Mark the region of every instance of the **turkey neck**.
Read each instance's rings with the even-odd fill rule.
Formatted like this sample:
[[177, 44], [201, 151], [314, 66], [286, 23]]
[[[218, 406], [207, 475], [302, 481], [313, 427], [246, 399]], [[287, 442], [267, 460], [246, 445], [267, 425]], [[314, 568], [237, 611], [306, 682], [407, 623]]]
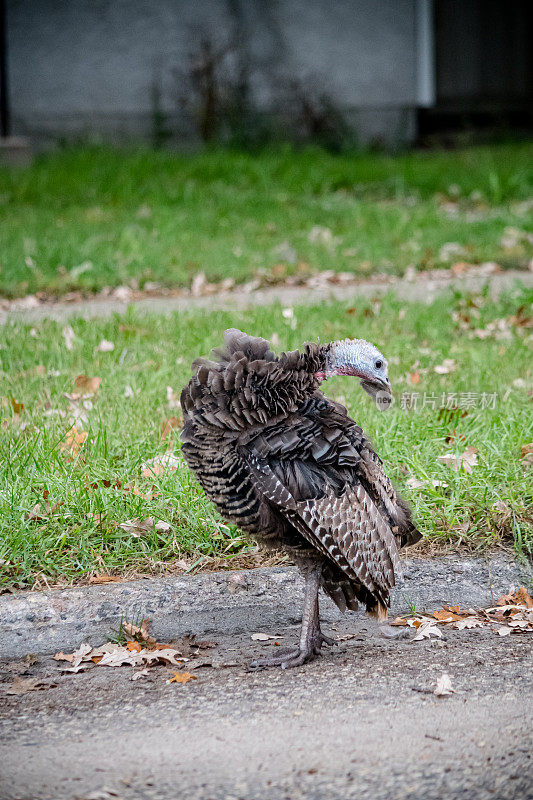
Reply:
[[277, 363], [278, 367], [284, 378], [308, 395], [317, 389], [327, 373], [328, 368], [331, 345], [319, 345], [315, 343], [307, 343], [302, 351], [295, 351], [281, 354]]
[[248, 408], [259, 411], [259, 418], [262, 423], [294, 412], [299, 408], [317, 391], [327, 370], [329, 345], [321, 346], [315, 343], [307, 343], [301, 351], [294, 351], [281, 354], [274, 362], [252, 362], [248, 364], [248, 370], [254, 389]]

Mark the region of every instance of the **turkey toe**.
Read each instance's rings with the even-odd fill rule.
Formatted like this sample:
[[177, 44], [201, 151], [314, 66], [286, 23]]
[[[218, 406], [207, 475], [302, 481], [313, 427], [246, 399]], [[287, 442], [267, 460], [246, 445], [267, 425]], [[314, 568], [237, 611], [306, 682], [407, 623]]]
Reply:
[[406, 639], [410, 638], [410, 633], [408, 628], [402, 627], [393, 627], [389, 625], [380, 625], [380, 633], [384, 638], [393, 639]]
[[313, 660], [320, 655], [320, 650], [313, 647], [304, 649], [295, 648], [291, 650], [282, 652], [278, 652], [274, 655], [265, 657], [251, 662], [248, 668], [249, 671], [258, 671], [270, 667], [280, 667], [284, 669], [300, 666]]

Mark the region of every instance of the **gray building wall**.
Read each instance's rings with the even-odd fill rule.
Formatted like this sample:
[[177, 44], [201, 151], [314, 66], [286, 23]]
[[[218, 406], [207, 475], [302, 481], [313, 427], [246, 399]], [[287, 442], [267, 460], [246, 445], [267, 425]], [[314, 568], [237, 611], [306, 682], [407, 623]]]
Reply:
[[[240, 56], [248, 66], [251, 99], [255, 107], [267, 112], [279, 99], [280, 88], [295, 80], [312, 92], [325, 92], [354, 124], [361, 138], [408, 139], [414, 135], [414, 110], [421, 100], [418, 93], [423, 85], [427, 103], [428, 81], [420, 81], [420, 71], [431, 71], [431, 50], [427, 50], [428, 21], [432, 0], [200, 0], [7, 0], [10, 96], [14, 132], [40, 139], [47, 136], [100, 135], [116, 137], [152, 135], [155, 85], [158, 89], [158, 107], [178, 140], [192, 136], [192, 128], [181, 102], [191, 57], [204, 36], [220, 47], [231, 41], [239, 42]], [[421, 51], [420, 31], [426, 21]]]

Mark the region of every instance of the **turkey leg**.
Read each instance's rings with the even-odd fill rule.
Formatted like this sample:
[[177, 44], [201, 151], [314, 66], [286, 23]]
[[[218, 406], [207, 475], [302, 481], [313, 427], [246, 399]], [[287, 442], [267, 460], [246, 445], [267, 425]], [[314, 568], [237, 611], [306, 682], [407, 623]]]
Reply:
[[321, 582], [322, 564], [313, 562], [312, 566], [300, 566], [306, 580], [302, 618], [302, 624], [298, 648], [278, 652], [276, 655], [257, 660], [251, 663], [249, 669], [256, 670], [272, 666], [280, 666], [284, 669], [299, 666], [312, 660], [321, 653], [321, 644], [334, 645], [334, 640], [323, 635], [320, 628], [318, 594]]

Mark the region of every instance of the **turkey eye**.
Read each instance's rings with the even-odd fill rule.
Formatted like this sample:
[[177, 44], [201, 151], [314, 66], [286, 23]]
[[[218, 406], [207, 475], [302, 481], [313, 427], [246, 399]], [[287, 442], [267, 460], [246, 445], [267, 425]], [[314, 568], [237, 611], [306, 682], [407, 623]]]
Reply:
[[375, 363], [375, 368], [379, 370], [380, 369], [382, 368], [383, 364], [384, 363], [380, 360], [377, 360]]

